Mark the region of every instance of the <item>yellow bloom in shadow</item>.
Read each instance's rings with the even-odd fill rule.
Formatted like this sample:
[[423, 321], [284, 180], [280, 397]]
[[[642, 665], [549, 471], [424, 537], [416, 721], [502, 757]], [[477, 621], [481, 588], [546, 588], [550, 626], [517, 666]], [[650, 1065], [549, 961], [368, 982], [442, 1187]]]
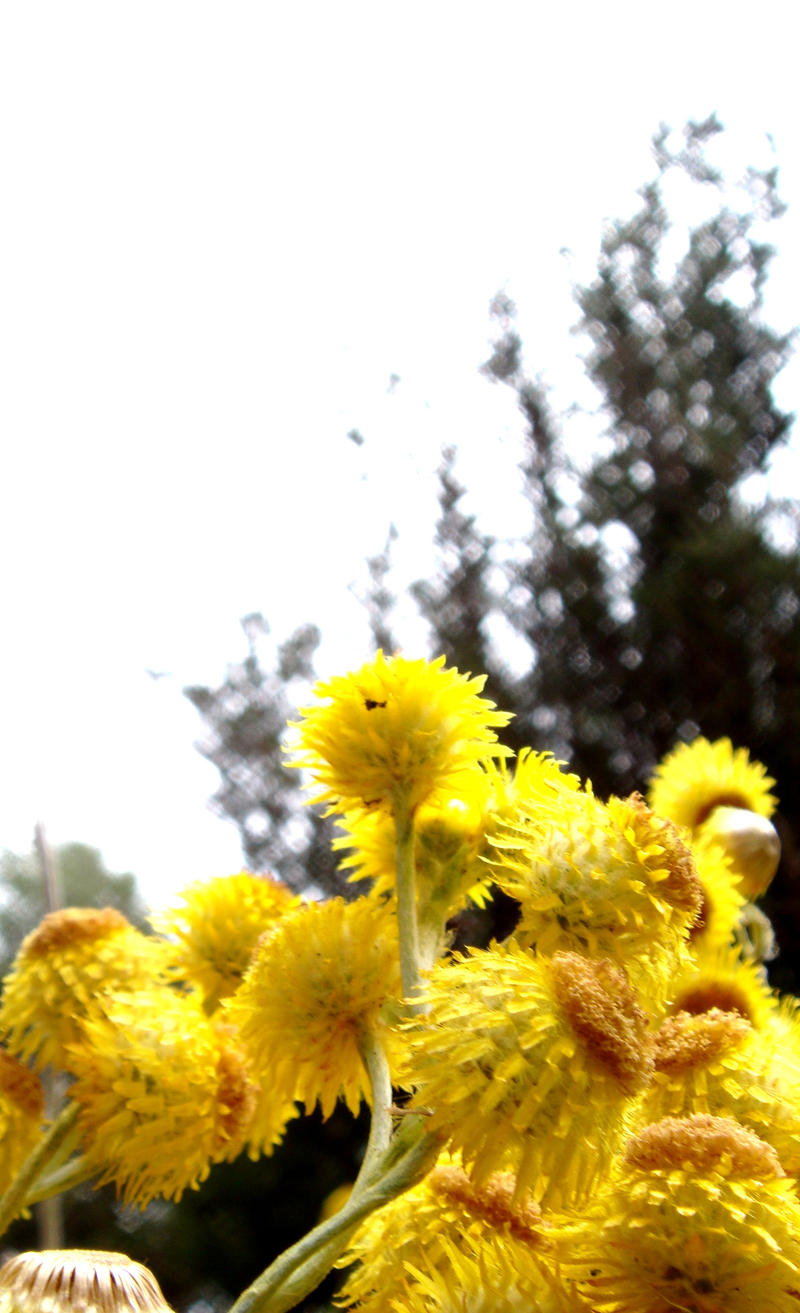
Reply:
[[8, 1188], [30, 1152], [35, 1148], [41, 1134], [44, 1115], [44, 1096], [41, 1082], [36, 1074], [10, 1054], [0, 1050], [0, 1195]]
[[497, 711], [494, 703], [480, 697], [486, 676], [472, 678], [444, 665], [445, 657], [429, 662], [396, 656], [387, 658], [379, 651], [374, 660], [352, 673], [316, 685], [317, 704], [301, 709], [302, 719], [295, 727], [298, 742], [290, 765], [305, 768], [314, 775], [314, 800], [330, 802], [333, 810], [380, 807], [392, 811], [400, 805], [411, 813], [422, 803], [451, 788], [453, 777], [475, 762], [507, 754], [507, 750], [497, 744], [495, 729], [508, 723], [511, 714]]
[[25, 938], [6, 980], [0, 1010], [0, 1033], [11, 1051], [41, 1069], [48, 1065], [65, 1067], [67, 1047], [81, 1038], [82, 1020], [96, 1012], [104, 996], [118, 990], [131, 991], [168, 977], [172, 968], [172, 948], [164, 942], [141, 934], [116, 909], [67, 908], [47, 914], [37, 928]]
[[225, 1030], [215, 1026], [202, 1009], [199, 996], [181, 994], [168, 988], [152, 987], [127, 996], [119, 995], [106, 1000], [102, 1014], [84, 1020], [82, 1042], [69, 1046], [69, 1064], [75, 1078], [69, 1093], [81, 1108], [79, 1119], [86, 1157], [101, 1184], [114, 1182], [123, 1201], [143, 1207], [156, 1196], [179, 1200], [185, 1188], [196, 1188], [208, 1175], [211, 1163], [231, 1158], [240, 1151], [250, 1130], [256, 1095], [243, 1055]]
[[158, 932], [176, 937], [178, 945], [175, 956], [177, 970], [202, 989], [208, 1008], [213, 1008], [240, 985], [259, 937], [275, 925], [280, 917], [300, 901], [284, 884], [269, 877], [243, 872], [190, 885], [178, 894], [179, 905], [160, 910], [150, 918]]
[[241, 988], [225, 1002], [226, 1013], [246, 1048], [254, 1071], [267, 1082], [275, 1100], [298, 1100], [310, 1112], [318, 1101], [324, 1117], [328, 1117], [340, 1097], [355, 1115], [370, 1089], [360, 1051], [361, 1036], [379, 1026], [381, 1009], [387, 1000], [400, 996], [396, 922], [390, 910], [374, 898], [359, 898], [349, 904], [340, 899], [307, 904], [287, 913], [259, 945]]

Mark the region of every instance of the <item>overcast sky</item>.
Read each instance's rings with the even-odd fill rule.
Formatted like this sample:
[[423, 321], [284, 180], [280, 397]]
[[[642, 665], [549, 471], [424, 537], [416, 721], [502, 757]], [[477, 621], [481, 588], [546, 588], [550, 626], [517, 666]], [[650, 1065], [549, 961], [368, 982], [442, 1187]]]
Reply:
[[[236, 830], [205, 809], [217, 777], [192, 746], [202, 727], [180, 688], [222, 679], [226, 662], [244, 654], [239, 617], [262, 609], [280, 638], [308, 618], [325, 626], [320, 673], [351, 668], [367, 657], [365, 626], [353, 592], [363, 580], [363, 557], [380, 549], [390, 519], [399, 526], [398, 561], [409, 576], [430, 569], [435, 470], [443, 443], [460, 445], [464, 480], [479, 485], [488, 528], [513, 533], [518, 428], [512, 398], [477, 373], [489, 350], [488, 300], [502, 287], [517, 301], [528, 366], [551, 377], [563, 406], [581, 387], [569, 278], [591, 275], [603, 220], [631, 212], [635, 189], [650, 175], [649, 140], [658, 124], [720, 114], [734, 165], [778, 163], [791, 214], [782, 224], [769, 315], [777, 328], [790, 327], [800, 275], [800, 141], [791, 6], [764, 0], [755, 10], [724, 3], [564, 5], [513, 2], [339, 3], [27, 3], [0, 6], [0, 340], [3, 380], [0, 396], [3, 675], [0, 711], [0, 846], [25, 851], [38, 817], [55, 843], [76, 839], [98, 846], [112, 870], [133, 870], [154, 901], [190, 879], [240, 867]], [[793, 410], [797, 370], [787, 374], [778, 401]]]

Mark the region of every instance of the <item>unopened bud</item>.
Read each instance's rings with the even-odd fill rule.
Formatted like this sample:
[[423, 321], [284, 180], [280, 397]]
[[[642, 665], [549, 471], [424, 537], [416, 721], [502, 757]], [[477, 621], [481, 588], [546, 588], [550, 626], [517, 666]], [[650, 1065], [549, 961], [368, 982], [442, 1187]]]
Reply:
[[721, 806], [714, 809], [704, 824], [701, 832], [721, 844], [730, 860], [732, 873], [737, 879], [742, 893], [749, 899], [754, 899], [766, 890], [777, 870], [781, 853], [780, 839], [775, 828], [767, 818], [753, 811], [735, 807]]
[[118, 1253], [87, 1250], [54, 1250], [19, 1254], [0, 1267], [0, 1313], [108, 1313], [172, 1313], [151, 1273], [143, 1266]]

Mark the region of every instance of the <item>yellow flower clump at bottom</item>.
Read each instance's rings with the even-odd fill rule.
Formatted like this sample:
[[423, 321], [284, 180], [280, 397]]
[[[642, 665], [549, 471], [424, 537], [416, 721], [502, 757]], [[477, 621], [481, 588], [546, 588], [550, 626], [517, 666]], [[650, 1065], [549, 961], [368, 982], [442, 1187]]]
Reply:
[[647, 1017], [638, 1005], [623, 973], [613, 963], [566, 953], [540, 959], [512, 942], [433, 967], [424, 996], [429, 1010], [423, 1018], [407, 1024], [408, 1053], [401, 1078], [414, 1090], [412, 1106], [428, 1111], [430, 1129], [443, 1131], [479, 1185], [495, 1170], [516, 1171], [518, 1190], [531, 1189], [538, 1200], [551, 1206], [570, 1205], [586, 1197], [624, 1135], [633, 1098], [649, 1080], [652, 1069]]
[[355, 1115], [363, 1097], [369, 1097], [369, 1085], [361, 1056], [361, 1038], [379, 1025], [379, 1015], [384, 1002], [400, 994], [396, 923], [394, 916], [378, 899], [362, 897], [346, 904], [342, 899], [307, 904], [287, 914], [259, 946], [241, 988], [225, 1002], [226, 1013], [249, 1054], [255, 1075], [263, 1074], [276, 1101], [299, 1100], [309, 1112], [319, 1100], [323, 1116], [328, 1118], [340, 1096]]
[[515, 1203], [513, 1176], [496, 1174], [476, 1188], [455, 1160], [443, 1159], [428, 1175], [423, 1182], [366, 1219], [337, 1266], [356, 1264], [336, 1302], [364, 1313], [486, 1313], [555, 1313], [559, 1307], [557, 1286], [548, 1269], [548, 1239], [541, 1212], [528, 1195]]
[[63, 1068], [68, 1046], [80, 1040], [82, 1021], [96, 1010], [104, 995], [117, 990], [130, 991], [166, 976], [171, 969], [172, 949], [167, 943], [141, 934], [115, 909], [68, 908], [47, 914], [37, 928], [25, 938], [6, 981], [0, 1011], [0, 1035], [5, 1037], [10, 1050], [23, 1059], [33, 1061], [39, 1070], [49, 1064]]
[[564, 1265], [575, 1279], [592, 1313], [774, 1313], [790, 1313], [796, 1309], [800, 1284], [800, 1206], [792, 1181], [784, 1176], [773, 1150], [730, 1118], [699, 1116], [682, 1119], [666, 1119], [642, 1131], [628, 1146], [625, 1167], [616, 1185], [589, 1209], [585, 1220], [563, 1234]]
[[374, 659], [353, 673], [315, 685], [315, 693], [322, 701], [301, 711], [303, 719], [294, 726], [298, 736], [297, 752], [290, 765], [307, 768], [315, 776], [315, 799], [330, 802], [335, 809], [382, 807], [392, 811], [398, 803], [411, 812], [442, 789], [450, 788], [452, 777], [477, 762], [508, 753], [497, 744], [494, 728], [508, 724], [510, 713], [497, 712], [495, 704], [479, 696], [487, 677], [472, 678], [444, 665], [444, 655], [433, 662], [385, 656], [380, 650]]
[[124, 1201], [143, 1207], [156, 1195], [178, 1200], [187, 1187], [195, 1188], [207, 1177], [211, 1163], [228, 1159], [241, 1150], [250, 1125], [256, 1095], [243, 1058], [226, 1033], [208, 1019], [197, 996], [182, 995], [166, 988], [152, 987], [130, 996], [117, 996], [106, 1001], [103, 1014], [85, 1020], [83, 1041], [69, 1048], [69, 1065], [76, 1078], [69, 1093], [80, 1106], [79, 1122], [88, 1163], [98, 1175], [98, 1184], [114, 1181]]

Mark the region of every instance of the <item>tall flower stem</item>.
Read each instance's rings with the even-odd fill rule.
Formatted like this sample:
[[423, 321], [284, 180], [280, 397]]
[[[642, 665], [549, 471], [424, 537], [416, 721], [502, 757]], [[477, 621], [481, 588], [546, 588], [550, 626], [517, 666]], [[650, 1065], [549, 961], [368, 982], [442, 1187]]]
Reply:
[[51, 1125], [37, 1146], [23, 1164], [15, 1180], [0, 1200], [0, 1236], [28, 1202], [29, 1195], [45, 1167], [57, 1154], [63, 1143], [69, 1135], [78, 1117], [79, 1104], [68, 1103]]
[[385, 1051], [379, 1035], [374, 1028], [365, 1028], [359, 1036], [359, 1049], [370, 1083], [372, 1110], [370, 1128], [367, 1143], [357, 1179], [353, 1188], [353, 1194], [362, 1188], [371, 1178], [376, 1165], [389, 1148], [392, 1129], [392, 1090], [391, 1075]]
[[404, 797], [395, 799], [394, 813], [396, 844], [396, 883], [400, 962], [403, 993], [407, 999], [418, 993], [421, 985], [419, 935], [417, 917], [416, 883], [414, 849], [414, 817]]
[[425, 1131], [421, 1118], [409, 1116], [375, 1166], [371, 1181], [358, 1182], [348, 1201], [338, 1213], [315, 1228], [280, 1256], [235, 1302], [229, 1313], [286, 1313], [315, 1288], [332, 1267], [358, 1225], [366, 1216], [415, 1184], [430, 1168], [440, 1148], [438, 1139]]

